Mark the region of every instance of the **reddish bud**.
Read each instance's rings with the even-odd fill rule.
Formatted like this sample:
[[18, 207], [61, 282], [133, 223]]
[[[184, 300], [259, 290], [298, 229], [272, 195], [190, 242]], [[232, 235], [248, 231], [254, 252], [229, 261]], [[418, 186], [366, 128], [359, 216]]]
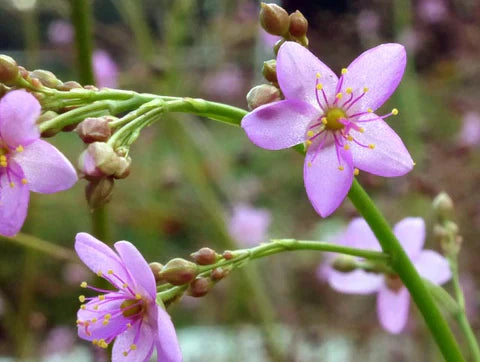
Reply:
[[206, 295], [211, 288], [212, 283], [209, 279], [205, 278], [197, 278], [189, 285], [188, 294], [193, 297], [202, 297]]
[[225, 268], [220, 267], [213, 269], [210, 275], [211, 279], [214, 281], [218, 281], [222, 279], [227, 276], [230, 272], [230, 270]]
[[157, 282], [163, 281], [162, 280], [159, 275], [160, 271], [162, 270], [163, 266], [161, 263], [155, 262], [153, 262], [149, 264], [156, 281]]
[[14, 59], [8, 56], [4, 55], [0, 55], [0, 82], [8, 86], [15, 85], [17, 80], [19, 76], [19, 67]]
[[114, 182], [113, 178], [109, 177], [103, 177], [103, 178], [92, 180], [87, 184], [85, 191], [87, 200], [89, 207], [93, 210], [104, 205], [110, 201], [112, 197], [113, 193], [114, 186]]
[[161, 279], [174, 285], [182, 285], [190, 283], [196, 276], [198, 270], [198, 266], [191, 262], [181, 258], [176, 258], [169, 261], [162, 269], [159, 274], [159, 276]]
[[250, 110], [252, 110], [266, 104], [281, 100], [281, 94], [279, 89], [272, 85], [266, 84], [262, 84], [264, 85], [259, 85], [251, 89], [248, 93], [246, 97], [248, 106]]
[[289, 15], [290, 20], [289, 31], [289, 32], [292, 36], [300, 38], [306, 35], [308, 28], [308, 22], [307, 20], [301, 12], [297, 10], [293, 13]]
[[203, 247], [205, 248], [202, 248], [196, 252], [191, 254], [192, 259], [198, 264], [201, 265], [209, 265], [213, 264], [217, 261], [218, 257], [217, 253], [213, 250], [207, 247]]
[[281, 7], [275, 4], [271, 4], [261, 3], [260, 18], [260, 23], [264, 30], [273, 35], [283, 36], [288, 32], [289, 26], [289, 17], [287, 12]]
[[78, 124], [76, 131], [82, 140], [87, 144], [95, 142], [105, 142], [110, 138], [111, 134], [111, 130], [108, 123], [108, 119], [101, 117], [99, 118], [88, 118]]

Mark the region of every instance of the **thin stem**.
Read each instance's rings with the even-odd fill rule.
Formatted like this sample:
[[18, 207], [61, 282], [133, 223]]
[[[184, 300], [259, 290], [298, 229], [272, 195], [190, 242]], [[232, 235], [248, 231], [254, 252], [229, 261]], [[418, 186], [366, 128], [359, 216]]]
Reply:
[[457, 343], [446, 321], [440, 312], [431, 295], [424, 284], [421, 278], [397, 239], [393, 233], [388, 223], [356, 179], [355, 178], [348, 195], [354, 205], [367, 222], [377, 238], [382, 247], [383, 251], [391, 255], [391, 265], [407, 288], [430, 330], [446, 361], [450, 361], [455, 362], [464, 360]]

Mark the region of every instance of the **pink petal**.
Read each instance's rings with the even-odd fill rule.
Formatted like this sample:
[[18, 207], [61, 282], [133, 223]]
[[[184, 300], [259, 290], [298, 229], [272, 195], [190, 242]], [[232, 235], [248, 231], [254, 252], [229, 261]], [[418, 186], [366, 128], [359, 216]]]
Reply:
[[397, 292], [391, 290], [384, 285], [379, 291], [377, 299], [377, 312], [380, 323], [384, 329], [393, 334], [399, 334], [404, 328], [408, 320], [410, 297], [407, 289], [403, 287]]
[[241, 245], [248, 247], [254, 246], [266, 241], [268, 228], [271, 222], [271, 215], [268, 210], [255, 208], [245, 204], [238, 204], [233, 209], [233, 213], [228, 226], [228, 230], [231, 236]]
[[290, 147], [305, 141], [306, 137], [307, 126], [320, 114], [319, 110], [305, 102], [293, 100], [286, 100], [265, 105], [258, 108], [246, 115], [242, 121], [242, 127], [251, 141], [258, 146], [270, 150], [277, 150]]
[[[80, 233], [76, 234], [75, 249], [78, 255], [85, 265], [86, 265], [95, 273], [101, 272], [104, 278], [111, 281], [118, 289], [121, 289], [123, 283], [132, 284], [131, 278], [119, 256], [108, 246], [92, 236], [86, 233]], [[111, 269], [121, 281], [107, 273]]]
[[339, 238], [338, 242], [343, 245], [353, 247], [374, 250], [380, 251], [381, 249], [380, 245], [378, 241], [367, 223], [363, 218], [354, 218], [350, 223], [345, 231]]
[[170, 317], [166, 311], [159, 306], [157, 306], [158, 312], [158, 332], [155, 343], [157, 350], [157, 362], [182, 362], [182, 356], [180, 348], [174, 327]]
[[127, 241], [121, 241], [114, 244], [114, 246], [123, 262], [123, 263], [130, 274], [136, 285], [142, 287], [145, 291], [150, 296], [152, 301], [154, 301], [156, 297], [156, 285], [153, 272], [144, 258], [134, 245]]
[[[399, 137], [383, 120], [379, 119], [371, 122], [359, 123], [360, 127], [364, 128], [364, 133], [354, 132], [352, 135], [356, 141], [365, 146], [374, 145], [373, 149], [367, 147], [363, 147], [351, 141], [351, 151], [353, 155], [353, 161], [355, 166], [364, 171], [380, 176], [391, 177], [400, 176], [405, 174], [412, 170], [414, 163], [408, 151]], [[371, 119], [379, 117], [372, 113], [363, 117], [363, 119]]]
[[280, 87], [287, 100], [299, 100], [304, 101], [316, 106], [318, 105], [316, 97], [316, 74], [320, 73], [321, 77], [319, 81], [322, 85], [327, 96], [332, 96], [335, 92], [338, 80], [334, 72], [307, 49], [295, 42], [285, 42], [280, 49], [277, 58], [277, 76]]
[[0, 134], [2, 139], [11, 147], [15, 148], [20, 145], [24, 146], [40, 137], [40, 133], [35, 123], [41, 112], [41, 106], [35, 97], [23, 90], [16, 90], [8, 93], [0, 100]]
[[[0, 234], [7, 236], [13, 236], [19, 232], [26, 218], [29, 200], [29, 191], [27, 185], [22, 183], [23, 173], [19, 166], [9, 162], [8, 171], [10, 178], [8, 176], [5, 168], [0, 169]], [[14, 182], [14, 187], [10, 187], [10, 182]]]
[[353, 169], [351, 153], [340, 148], [339, 151], [344, 170], [339, 170], [339, 164], [336, 153], [335, 146], [332, 144], [318, 151], [318, 154], [312, 162], [316, 152], [315, 148], [310, 148], [307, 152], [304, 167], [304, 181], [307, 194], [314, 208], [322, 217], [326, 217], [335, 211], [342, 202], [350, 189], [353, 179]]
[[425, 224], [423, 219], [418, 217], [407, 217], [396, 224], [394, 228], [394, 234], [398, 239], [405, 250], [410, 259], [415, 260], [422, 250], [424, 244], [425, 238]]
[[22, 168], [28, 182], [28, 186], [31, 191], [42, 193], [52, 193], [68, 189], [74, 185], [78, 179], [75, 169], [65, 156], [49, 143], [42, 140], [38, 140], [24, 147], [23, 152], [15, 152], [13, 158]]
[[354, 294], [370, 294], [376, 292], [383, 283], [383, 276], [378, 274], [368, 273], [362, 270], [357, 270], [346, 273], [340, 272], [332, 269], [328, 274], [328, 282], [331, 287], [341, 293]]
[[[142, 323], [140, 329], [138, 329], [138, 322], [117, 337], [114, 343], [112, 351], [112, 362], [141, 362], [148, 361], [153, 351], [154, 339], [155, 331], [145, 322]], [[131, 350], [131, 345], [133, 344], [137, 345], [135, 350]], [[128, 351], [128, 355], [126, 357], [123, 353]]]
[[452, 276], [450, 267], [447, 259], [436, 252], [432, 250], [424, 250], [415, 258], [414, 264], [417, 270], [421, 276], [438, 285], [443, 284], [450, 280]]
[[367, 87], [368, 91], [362, 99], [357, 103], [357, 107], [365, 110], [369, 107], [376, 111], [391, 95], [395, 91], [403, 76], [406, 64], [406, 53], [404, 48], [401, 44], [389, 43], [377, 46], [364, 52], [351, 63], [347, 68], [348, 72], [344, 76], [343, 90], [350, 87], [354, 90], [362, 90]]

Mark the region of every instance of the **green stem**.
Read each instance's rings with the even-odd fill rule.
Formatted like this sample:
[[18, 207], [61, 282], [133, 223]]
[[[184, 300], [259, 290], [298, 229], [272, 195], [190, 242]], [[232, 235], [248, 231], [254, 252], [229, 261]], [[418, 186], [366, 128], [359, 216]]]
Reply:
[[423, 317], [443, 355], [446, 361], [458, 362], [464, 360], [457, 343], [446, 321], [440, 312], [432, 297], [412, 263], [399, 242], [393, 233], [388, 223], [356, 179], [355, 179], [349, 192], [348, 196], [354, 205], [367, 222], [382, 246], [383, 251], [391, 255], [391, 260], [390, 264], [397, 273], [409, 291], [411, 296]]

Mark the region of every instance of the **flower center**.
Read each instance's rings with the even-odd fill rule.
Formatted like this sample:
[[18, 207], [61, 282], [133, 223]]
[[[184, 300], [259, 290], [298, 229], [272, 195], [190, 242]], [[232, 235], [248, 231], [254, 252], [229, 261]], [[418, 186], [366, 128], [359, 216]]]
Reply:
[[344, 128], [345, 126], [346, 125], [339, 120], [348, 118], [345, 112], [340, 108], [336, 107], [337, 108], [331, 108], [326, 111], [326, 115], [325, 116], [327, 121], [325, 125], [325, 128], [331, 130], [340, 130]]
[[123, 302], [120, 306], [122, 313], [124, 317], [130, 317], [142, 312], [143, 308], [143, 303], [140, 301], [136, 299], [128, 299]]

